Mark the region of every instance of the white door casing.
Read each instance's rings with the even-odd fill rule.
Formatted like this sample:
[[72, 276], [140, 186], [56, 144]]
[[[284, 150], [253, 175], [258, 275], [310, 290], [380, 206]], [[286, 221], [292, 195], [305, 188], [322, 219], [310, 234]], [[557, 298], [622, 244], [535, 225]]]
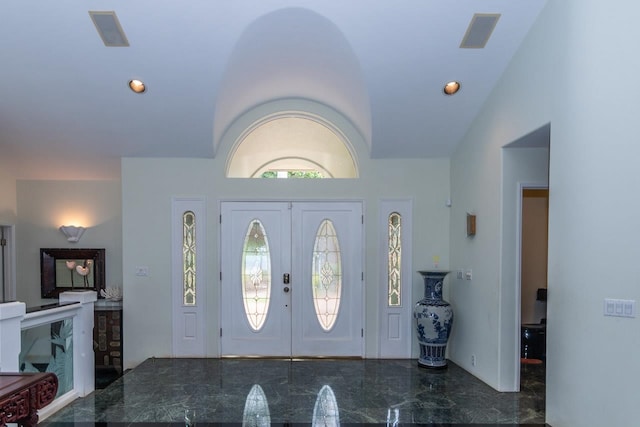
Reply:
[[15, 254], [14, 236], [15, 232], [15, 226], [11, 225], [0, 225], [0, 282], [3, 287], [2, 290], [2, 301], [12, 301], [16, 299]]

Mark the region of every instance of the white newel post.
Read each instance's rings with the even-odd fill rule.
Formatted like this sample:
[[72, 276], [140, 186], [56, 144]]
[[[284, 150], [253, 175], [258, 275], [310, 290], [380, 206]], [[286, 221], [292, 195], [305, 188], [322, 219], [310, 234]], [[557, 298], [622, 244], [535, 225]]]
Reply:
[[93, 345], [94, 309], [94, 304], [97, 299], [97, 293], [94, 291], [71, 291], [61, 293], [59, 296], [60, 303], [69, 302], [79, 302], [81, 307], [73, 322], [74, 364], [74, 388], [80, 397], [86, 396], [94, 391], [95, 387], [95, 361]]
[[19, 355], [21, 348], [21, 322], [26, 312], [26, 307], [25, 303], [19, 302], [0, 303], [0, 372], [19, 372]]

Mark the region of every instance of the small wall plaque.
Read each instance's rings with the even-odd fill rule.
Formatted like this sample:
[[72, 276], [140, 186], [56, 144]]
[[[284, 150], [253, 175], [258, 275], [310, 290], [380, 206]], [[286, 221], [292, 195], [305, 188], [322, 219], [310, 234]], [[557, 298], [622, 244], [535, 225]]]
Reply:
[[476, 233], [476, 215], [467, 213], [467, 236], [474, 236]]

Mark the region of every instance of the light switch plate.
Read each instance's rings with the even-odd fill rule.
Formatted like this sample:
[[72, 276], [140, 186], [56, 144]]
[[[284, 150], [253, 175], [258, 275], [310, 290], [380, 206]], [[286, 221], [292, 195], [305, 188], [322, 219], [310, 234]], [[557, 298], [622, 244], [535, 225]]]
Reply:
[[636, 316], [635, 300], [627, 300], [607, 298], [604, 301], [603, 314], [606, 316], [635, 318]]
[[149, 268], [146, 266], [137, 266], [136, 269], [136, 276], [145, 277], [147, 277], [149, 274]]

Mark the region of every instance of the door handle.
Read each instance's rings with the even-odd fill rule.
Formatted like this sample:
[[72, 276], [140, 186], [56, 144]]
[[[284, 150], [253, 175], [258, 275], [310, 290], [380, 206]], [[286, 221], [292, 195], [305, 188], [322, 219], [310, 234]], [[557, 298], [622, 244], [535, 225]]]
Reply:
[[285, 273], [284, 275], [283, 273], [283, 283], [285, 284], [289, 284], [290, 282], [290, 275], [289, 273]]
[[289, 287], [284, 287], [283, 290], [285, 293], [288, 293], [290, 289]]

